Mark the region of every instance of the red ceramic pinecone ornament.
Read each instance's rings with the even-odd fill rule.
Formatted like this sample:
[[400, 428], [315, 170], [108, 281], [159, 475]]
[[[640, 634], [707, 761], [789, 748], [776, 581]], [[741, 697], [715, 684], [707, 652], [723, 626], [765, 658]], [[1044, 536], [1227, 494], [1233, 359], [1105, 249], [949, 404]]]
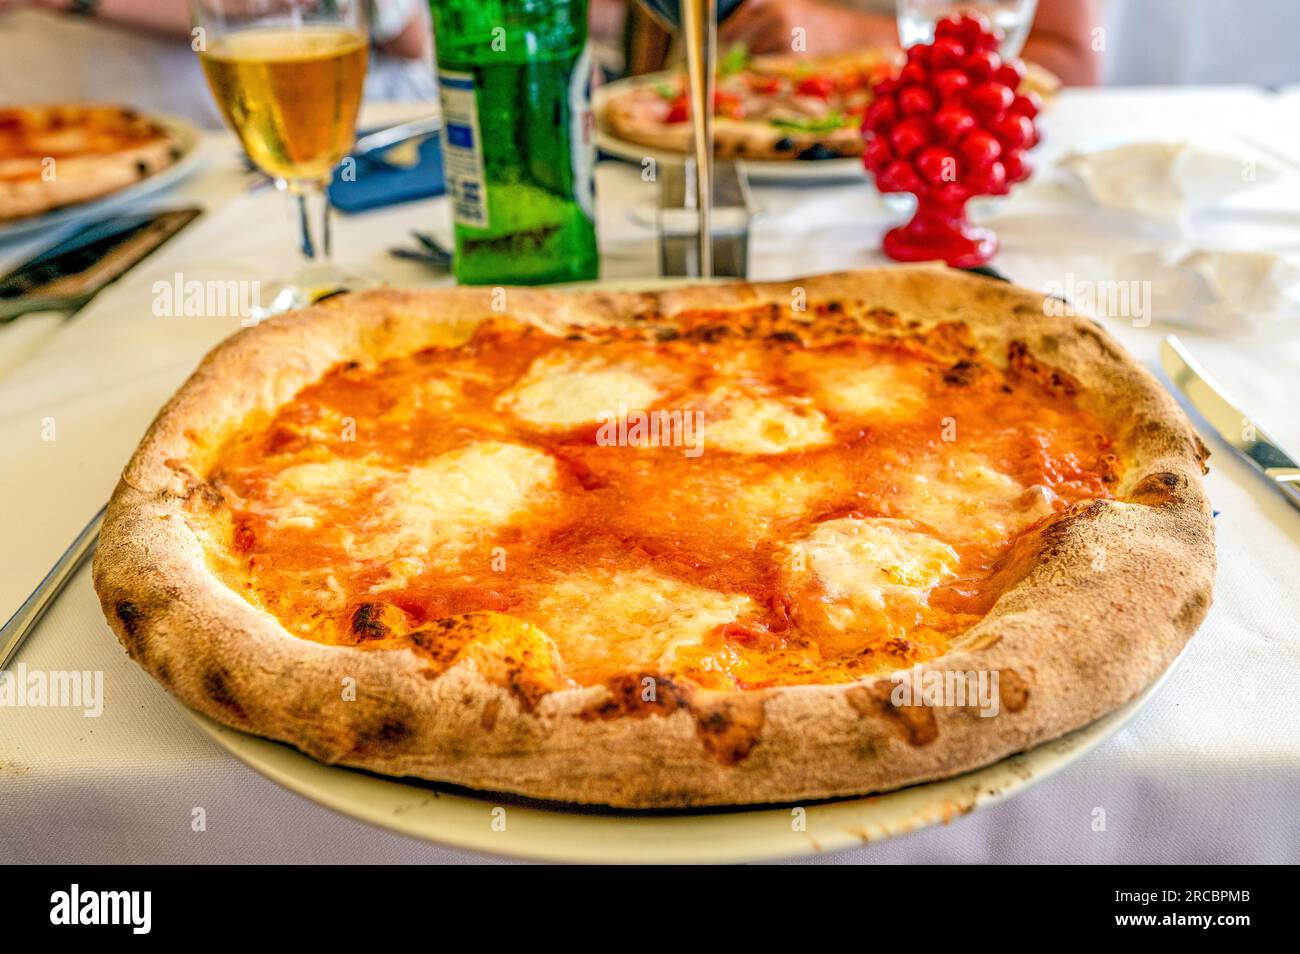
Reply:
[[888, 256], [901, 261], [942, 260], [957, 268], [985, 264], [996, 250], [996, 237], [990, 230], [971, 226], [965, 217], [965, 203], [975, 195], [1005, 195], [1013, 184], [1027, 179], [1033, 168], [1026, 154], [1040, 139], [1035, 121], [1040, 106], [1035, 94], [1018, 92], [1025, 75], [1023, 64], [1017, 59], [1002, 60], [997, 52], [1001, 37], [981, 15], [965, 14], [938, 21], [934, 42], [912, 46], [899, 73], [872, 86], [875, 98], [864, 117], [864, 163], [881, 192], [908, 192], [916, 194], [919, 206], [912, 221], [887, 233], [882, 247]]

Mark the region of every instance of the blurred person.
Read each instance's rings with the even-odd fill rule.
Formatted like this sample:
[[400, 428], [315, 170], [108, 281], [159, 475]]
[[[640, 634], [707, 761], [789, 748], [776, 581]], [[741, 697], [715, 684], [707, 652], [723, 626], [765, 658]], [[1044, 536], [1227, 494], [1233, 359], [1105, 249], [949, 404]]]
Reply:
[[1293, 0], [1165, 0], [1108, 0], [1105, 19], [1107, 44], [1105, 82], [1115, 85], [1251, 84], [1268, 87], [1300, 83], [1300, 2]]
[[625, 32], [635, 4], [621, 0], [591, 0], [589, 12], [589, 35], [594, 61], [597, 67], [597, 79], [618, 77], [624, 74], [627, 66], [624, 45]]
[[[190, 44], [190, 24], [186, 0], [0, 0], [0, 102], [110, 101], [173, 114], [214, 129], [224, 125]], [[421, 0], [371, 0], [372, 55], [366, 81], [368, 99], [409, 101], [437, 98], [431, 62], [431, 38], [427, 5]]]

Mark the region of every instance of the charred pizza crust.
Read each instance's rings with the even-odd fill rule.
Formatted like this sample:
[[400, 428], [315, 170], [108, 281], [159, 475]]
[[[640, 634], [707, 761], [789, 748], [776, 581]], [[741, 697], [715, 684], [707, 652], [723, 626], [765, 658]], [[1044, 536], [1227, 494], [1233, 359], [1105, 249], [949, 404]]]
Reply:
[[[895, 707], [889, 678], [745, 691], [708, 691], [637, 673], [607, 685], [558, 689], [547, 634], [503, 614], [479, 613], [442, 621], [430, 646], [379, 652], [302, 640], [217, 578], [196, 528], [216, 502], [204, 476], [224, 442], [249, 420], [263, 419], [341, 361], [372, 361], [462, 339], [493, 314], [491, 290], [378, 291], [337, 298], [240, 333], [213, 351], [161, 412], [131, 459], [109, 505], [93, 575], [107, 620], [130, 655], [183, 702], [225, 724], [292, 744], [321, 761], [557, 800], [631, 807], [669, 807], [792, 801], [879, 791], [968, 771], [1077, 728], [1130, 700], [1171, 663], [1209, 609], [1215, 561], [1211, 512], [1200, 481], [1207, 452], [1170, 397], [1095, 322], [1048, 315], [1040, 293], [933, 267], [897, 267], [770, 283], [692, 287], [649, 294], [510, 290], [511, 313], [557, 334], [585, 326], [667, 321], [683, 311], [787, 304], [798, 288], [811, 304], [865, 303], [868, 315], [901, 314], [914, 329], [964, 321], [987, 356], [1067, 368], [1083, 405], [1108, 425], [1127, 464], [1114, 499], [1085, 500], [1039, 523], [1016, 541], [997, 568], [1003, 595], [955, 647], [924, 670], [1000, 672], [1000, 715], [983, 719], [971, 708]], [[819, 324], [843, 323], [835, 306], [810, 324], [764, 332], [817, 335]], [[356, 701], [344, 701], [343, 686], [356, 686]]]
[[148, 177], [175, 163], [181, 154], [180, 143], [168, 128], [130, 109], [112, 105], [76, 104], [52, 104], [48, 105], [0, 107], [0, 222], [31, 216], [113, 193]]

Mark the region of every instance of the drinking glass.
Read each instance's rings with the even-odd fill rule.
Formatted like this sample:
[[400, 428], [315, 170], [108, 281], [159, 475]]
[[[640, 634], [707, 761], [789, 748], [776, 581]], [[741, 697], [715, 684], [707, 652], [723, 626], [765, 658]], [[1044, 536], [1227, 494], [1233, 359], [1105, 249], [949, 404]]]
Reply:
[[299, 224], [302, 264], [296, 277], [278, 284], [271, 302], [256, 317], [303, 306], [332, 291], [373, 283], [331, 265], [330, 207], [327, 190], [334, 171], [353, 146], [368, 57], [367, 0], [190, 0], [194, 45], [217, 104], [250, 158], [293, 202]]
[[950, 14], [964, 10], [975, 10], [985, 15], [994, 26], [1001, 31], [1004, 38], [998, 50], [1003, 57], [1018, 56], [1030, 32], [1038, 0], [897, 0], [898, 26], [901, 44], [905, 49], [917, 43], [930, 43], [934, 38], [935, 23]]

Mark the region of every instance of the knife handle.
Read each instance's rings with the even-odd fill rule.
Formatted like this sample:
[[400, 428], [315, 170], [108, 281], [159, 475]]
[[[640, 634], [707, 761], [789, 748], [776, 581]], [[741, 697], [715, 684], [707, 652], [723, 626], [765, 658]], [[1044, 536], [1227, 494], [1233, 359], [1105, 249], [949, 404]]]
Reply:
[[1300, 510], [1300, 468], [1290, 468], [1274, 467], [1265, 469], [1265, 473], [1278, 487], [1293, 506]]

